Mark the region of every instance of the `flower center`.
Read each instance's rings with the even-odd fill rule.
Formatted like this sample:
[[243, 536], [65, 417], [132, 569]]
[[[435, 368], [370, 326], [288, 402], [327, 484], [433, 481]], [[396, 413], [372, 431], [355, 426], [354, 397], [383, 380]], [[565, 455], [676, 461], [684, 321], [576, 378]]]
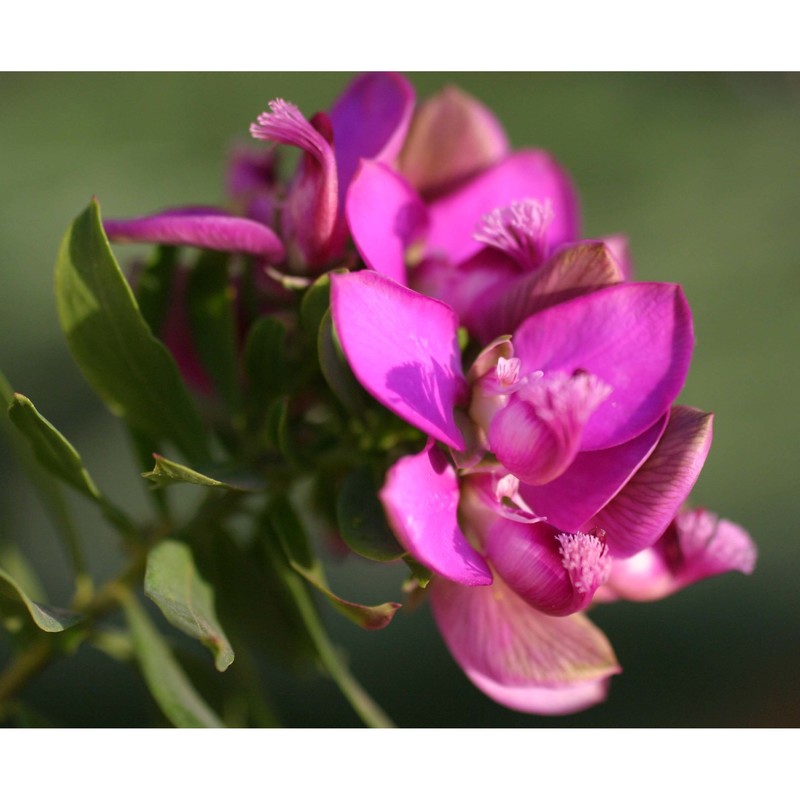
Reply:
[[551, 205], [549, 200], [542, 204], [535, 200], [528, 199], [512, 202], [510, 206], [496, 209], [483, 217], [473, 235], [476, 240], [488, 246], [501, 250], [516, 260], [523, 269], [529, 270], [540, 266], [547, 256], [546, 233], [553, 216]]

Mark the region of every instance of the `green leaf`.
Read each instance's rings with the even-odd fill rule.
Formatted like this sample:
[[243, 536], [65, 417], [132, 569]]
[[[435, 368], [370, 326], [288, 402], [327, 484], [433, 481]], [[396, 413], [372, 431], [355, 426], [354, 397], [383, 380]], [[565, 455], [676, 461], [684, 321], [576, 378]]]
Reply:
[[213, 728], [224, 727], [221, 720], [196, 691], [173, 655], [162, 637], [132, 594], [125, 592], [121, 599], [127, 622], [132, 634], [134, 652], [149, 690], [162, 712], [176, 727], [199, 728]]
[[319, 327], [317, 345], [319, 363], [324, 377], [331, 389], [347, 411], [355, 415], [362, 415], [365, 405], [366, 393], [353, 374], [342, 351], [332, 320], [330, 309], [328, 309], [323, 316]]
[[158, 441], [171, 440], [192, 460], [202, 461], [209, 456], [205, 430], [186, 390], [174, 361], [166, 349], [151, 333], [111, 251], [103, 229], [97, 202], [93, 201], [73, 223], [62, 243], [56, 266], [56, 292], [59, 317], [73, 356], [89, 382], [114, 413], [125, 417], [130, 424]]
[[300, 318], [302, 328], [312, 337], [316, 336], [318, 330], [323, 317], [329, 308], [330, 302], [330, 279], [329, 274], [325, 273], [316, 280], [305, 292], [300, 307]]
[[39, 463], [56, 476], [67, 482], [80, 492], [94, 500], [101, 496], [99, 491], [84, 467], [80, 455], [62, 434], [39, 413], [31, 401], [23, 395], [15, 393], [8, 411], [10, 419], [29, 442]]
[[25, 611], [38, 628], [49, 633], [59, 633], [75, 625], [83, 619], [81, 614], [71, 611], [32, 601], [9, 573], [0, 568], [0, 612], [9, 624], [16, 627], [23, 621], [18, 619], [18, 611]]
[[294, 455], [289, 434], [289, 427], [288, 423], [289, 415], [288, 407], [289, 403], [289, 397], [281, 397], [272, 402], [267, 410], [265, 425], [265, 433], [269, 445], [292, 464], [294, 460]]
[[258, 406], [266, 405], [270, 400], [282, 394], [285, 389], [284, 380], [286, 365], [285, 347], [286, 329], [280, 321], [270, 316], [262, 316], [253, 325], [247, 340], [244, 353], [244, 361], [248, 384], [248, 393], [252, 402]]
[[154, 482], [157, 487], [167, 486], [178, 483], [186, 483], [241, 492], [264, 492], [265, 486], [263, 479], [258, 475], [238, 469], [223, 467], [216, 467], [207, 471], [218, 477], [213, 477], [208, 474], [204, 474], [154, 453], [155, 465], [151, 471], [142, 473], [142, 476]]
[[274, 503], [271, 518], [285, 555], [292, 568], [323, 594], [337, 611], [361, 627], [371, 630], [382, 629], [390, 623], [401, 604], [393, 602], [388, 602], [375, 606], [369, 606], [344, 600], [329, 589], [322, 566], [317, 560], [309, 546], [302, 524], [287, 501], [283, 497]]
[[158, 606], [172, 625], [208, 647], [214, 655], [216, 669], [223, 673], [234, 660], [234, 653], [217, 617], [214, 604], [214, 593], [210, 584], [199, 574], [190, 548], [185, 543], [167, 540], [153, 549], [148, 556], [144, 585], [145, 594]]
[[378, 561], [392, 561], [400, 558], [405, 552], [397, 541], [388, 525], [383, 508], [378, 497], [378, 489], [370, 467], [361, 467], [349, 473], [344, 482], [337, 503], [337, 517], [340, 534], [351, 550], [367, 558]]
[[237, 337], [233, 306], [234, 290], [229, 279], [226, 253], [202, 253], [189, 275], [186, 290], [186, 298], [193, 342], [200, 360], [209, 373], [214, 384], [229, 407], [233, 409], [239, 409], [241, 399]]
[[170, 246], [159, 246], [141, 271], [136, 274], [135, 285], [135, 293], [141, 314], [153, 334], [159, 335], [167, 315], [173, 295], [173, 289], [177, 263], [178, 248]]

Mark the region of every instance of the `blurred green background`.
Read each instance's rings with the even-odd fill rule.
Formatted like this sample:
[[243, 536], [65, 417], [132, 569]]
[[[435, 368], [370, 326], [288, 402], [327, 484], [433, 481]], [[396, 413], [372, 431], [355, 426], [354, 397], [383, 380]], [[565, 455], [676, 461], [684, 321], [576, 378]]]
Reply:
[[[400, 726], [796, 726], [800, 720], [800, 604], [798, 598], [800, 495], [800, 378], [798, 371], [800, 275], [800, 76], [776, 74], [412, 74], [420, 97], [453, 82], [487, 102], [506, 126], [514, 146], [546, 147], [571, 171], [581, 192], [586, 236], [625, 232], [629, 237], [639, 279], [681, 282], [694, 312], [697, 341], [693, 367], [680, 401], [716, 412], [714, 445], [692, 499], [747, 527], [759, 545], [760, 557], [754, 576], [724, 575], [656, 604], [601, 606], [592, 616], [609, 635], [623, 668], [605, 704], [580, 715], [553, 719], [524, 716], [498, 707], [473, 688], [449, 658], [426, 608], [399, 616], [384, 632], [366, 633], [330, 615], [332, 633], [349, 651], [354, 672]], [[52, 270], [59, 242], [70, 221], [96, 194], [106, 216], [137, 215], [171, 205], [222, 202], [225, 155], [271, 98], [283, 96], [308, 113], [327, 107], [349, 76], [338, 74], [6, 74], [0, 75], [0, 268], [0, 369], [76, 444], [90, 470], [109, 495], [134, 512], [147, 509], [143, 484], [131, 466], [122, 430], [85, 385], [60, 336], [54, 303]], [[77, 656], [50, 667], [25, 693], [32, 706], [57, 724], [71, 726], [159, 725], [159, 718], [135, 671], [84, 646]], [[3, 443], [0, 447], [0, 536], [14, 539], [38, 570], [54, 603], [67, 603], [71, 590], [63, 552]], [[352, 725], [358, 722], [330, 682], [311, 674], [297, 679], [266, 663], [262, 672], [286, 725]], [[360, 563], [333, 564], [333, 584], [363, 602], [399, 599], [398, 574]], [[116, 543], [93, 509], [73, 499], [95, 574], [110, 577], [120, 561]], [[0, 641], [0, 666], [9, 657]]]

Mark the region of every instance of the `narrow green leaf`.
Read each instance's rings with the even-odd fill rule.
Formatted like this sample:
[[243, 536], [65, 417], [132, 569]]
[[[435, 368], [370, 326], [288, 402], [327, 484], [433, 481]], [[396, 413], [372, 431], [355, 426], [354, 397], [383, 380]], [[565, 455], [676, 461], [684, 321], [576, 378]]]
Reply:
[[168, 621], [177, 628], [206, 646], [213, 653], [217, 670], [221, 672], [226, 670], [234, 660], [234, 653], [216, 615], [213, 590], [210, 584], [199, 574], [190, 548], [185, 543], [167, 540], [155, 547], [148, 556], [144, 585], [145, 594], [158, 605]]
[[271, 518], [285, 555], [293, 569], [324, 595], [336, 610], [356, 624], [366, 629], [373, 630], [382, 629], [390, 623], [401, 604], [393, 602], [388, 602], [374, 606], [369, 606], [344, 600], [329, 589], [322, 566], [316, 558], [308, 543], [302, 524], [287, 501], [280, 498], [273, 506]]
[[80, 455], [62, 434], [39, 413], [31, 401], [23, 395], [15, 393], [8, 411], [10, 419], [29, 442], [39, 463], [56, 476], [67, 482], [84, 495], [96, 500], [100, 495], [99, 491], [84, 467]]
[[73, 223], [64, 238], [56, 265], [56, 292], [59, 317], [73, 356], [89, 382], [114, 413], [125, 417], [130, 424], [158, 441], [167, 440], [174, 442], [190, 459], [200, 461], [209, 457], [205, 430], [186, 390], [174, 361], [166, 349], [151, 333], [109, 247], [103, 228], [98, 204], [94, 201]]
[[241, 492], [260, 492], [264, 490], [265, 486], [263, 479], [258, 475], [237, 468], [217, 467], [207, 470], [211, 474], [204, 474], [154, 453], [155, 465], [151, 471], [142, 473], [142, 476], [154, 482], [156, 486], [161, 487], [179, 483], [186, 483]]
[[83, 619], [82, 615], [75, 612], [32, 601], [13, 578], [4, 570], [0, 568], [0, 612], [6, 618], [13, 618], [16, 612], [24, 609], [38, 628], [49, 633], [59, 633], [75, 625]]
[[289, 432], [288, 419], [288, 413], [289, 397], [279, 397], [271, 403], [267, 410], [265, 425], [265, 432], [268, 444], [290, 462], [293, 462], [294, 458]]
[[248, 394], [253, 403], [260, 406], [283, 393], [286, 364], [285, 349], [286, 329], [280, 321], [271, 316], [261, 316], [251, 328], [245, 347], [244, 360], [248, 384]]
[[324, 377], [331, 389], [344, 406], [351, 414], [358, 415], [362, 414], [365, 406], [366, 393], [353, 374], [341, 349], [333, 323], [330, 308], [323, 316], [319, 327], [317, 345], [319, 363]]
[[127, 622], [132, 634], [134, 652], [149, 690], [162, 712], [176, 727], [199, 728], [213, 728], [224, 727], [220, 719], [197, 692], [176, 660], [162, 637], [132, 594], [126, 592], [121, 599]]
[[238, 367], [238, 347], [233, 305], [234, 290], [229, 279], [226, 253], [202, 253], [189, 275], [186, 290], [186, 298], [193, 342], [201, 362], [205, 367], [218, 391], [230, 408], [238, 409], [241, 401], [240, 378]]
[[135, 277], [135, 293], [141, 314], [150, 329], [155, 335], [159, 335], [167, 315], [173, 296], [173, 290], [177, 264], [178, 248], [170, 246], [159, 246], [154, 251], [152, 256], [141, 270]]
[[383, 508], [378, 497], [378, 489], [370, 467], [361, 467], [348, 474], [344, 481], [337, 503], [337, 516], [340, 534], [351, 550], [367, 558], [378, 561], [391, 561], [399, 559], [405, 552], [397, 541], [388, 525]]

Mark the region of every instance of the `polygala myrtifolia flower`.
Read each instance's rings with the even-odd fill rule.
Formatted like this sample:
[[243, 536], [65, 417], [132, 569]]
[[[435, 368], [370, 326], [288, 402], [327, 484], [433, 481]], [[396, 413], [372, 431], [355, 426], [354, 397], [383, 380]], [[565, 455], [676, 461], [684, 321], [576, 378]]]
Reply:
[[[282, 301], [275, 274], [306, 281], [331, 270], [331, 316], [342, 349], [355, 377], [377, 401], [430, 438], [422, 451], [401, 456], [389, 464], [380, 497], [390, 528], [407, 554], [434, 573], [428, 589], [438, 626], [453, 656], [476, 686], [502, 704], [531, 713], [570, 713], [602, 700], [618, 665], [608, 641], [583, 613], [594, 601], [657, 599], [711, 574], [754, 568], [755, 548], [744, 530], [705, 511], [682, 510], [711, 445], [712, 415], [675, 403], [688, 373], [693, 345], [692, 315], [679, 285], [634, 282], [625, 238], [581, 239], [578, 195], [566, 171], [546, 152], [533, 149], [511, 152], [502, 126], [485, 106], [457, 89], [446, 89], [416, 107], [412, 86], [399, 75], [367, 74], [354, 80], [328, 112], [307, 119], [292, 103], [274, 99], [251, 127], [251, 135], [269, 148], [235, 151], [229, 174], [229, 192], [239, 217], [224, 210], [192, 207], [105, 225], [110, 238], [194, 246], [245, 254], [258, 266], [263, 313], [274, 313]], [[301, 159], [287, 184], [279, 178], [277, 145], [300, 149]], [[459, 328], [469, 332], [469, 346], [459, 345]]]

